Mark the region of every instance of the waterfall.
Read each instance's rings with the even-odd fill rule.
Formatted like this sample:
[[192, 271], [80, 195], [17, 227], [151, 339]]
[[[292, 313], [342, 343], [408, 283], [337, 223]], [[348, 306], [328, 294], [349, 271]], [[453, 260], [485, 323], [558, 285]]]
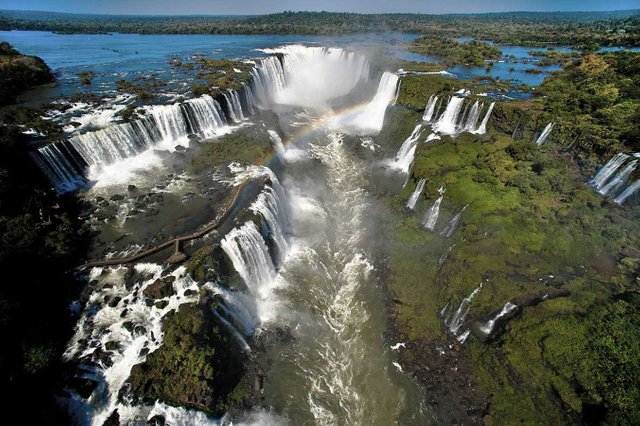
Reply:
[[400, 148], [392, 165], [395, 168], [401, 170], [405, 173], [408, 173], [409, 169], [414, 158], [414, 155], [418, 139], [421, 135], [422, 129], [422, 125], [418, 124], [414, 129], [411, 134], [403, 143]]
[[229, 113], [229, 116], [232, 121], [236, 123], [240, 123], [244, 119], [240, 105], [238, 100], [235, 99], [231, 90], [222, 93], [227, 105], [227, 109]]
[[462, 301], [457, 309], [450, 318], [445, 319], [445, 324], [449, 330], [452, 334], [457, 335], [458, 330], [462, 325], [469, 311], [471, 303], [474, 297], [478, 294], [484, 284], [480, 283], [480, 285], [476, 288], [466, 297]]
[[607, 162], [595, 175], [588, 184], [601, 194], [614, 200], [617, 204], [623, 204], [640, 186], [638, 179], [627, 186], [627, 182], [636, 169], [639, 160], [632, 158], [640, 156], [638, 153], [634, 153], [633, 157], [625, 153], [618, 153]]
[[268, 309], [268, 305], [260, 303], [268, 300], [272, 290], [271, 286], [276, 275], [276, 270], [271, 258], [268, 248], [256, 225], [252, 222], [248, 221], [238, 228], [232, 229], [220, 243], [223, 250], [232, 262], [235, 269], [246, 284], [250, 294], [255, 300], [255, 312], [251, 312], [259, 321], [269, 316], [269, 312], [262, 311], [262, 309]]
[[257, 103], [253, 94], [251, 87], [245, 82], [242, 83], [243, 88], [242, 93], [245, 99], [245, 102], [247, 106], [248, 111], [250, 114], [254, 114]]
[[461, 211], [456, 214], [450, 221], [445, 228], [441, 231], [440, 236], [446, 238], [448, 238], [452, 236], [456, 229], [462, 214], [464, 211], [468, 206], [468, 204], [461, 209]]
[[491, 114], [493, 109], [494, 109], [495, 103], [496, 102], [492, 102], [489, 107], [481, 124], [473, 133], [480, 134], [485, 134], [486, 132], [486, 127]]
[[605, 185], [601, 187], [598, 191], [601, 194], [607, 196], [612, 195], [617, 193], [626, 182], [628, 178], [637, 166], [638, 160], [634, 160], [629, 162], [621, 172], [617, 174]]
[[105, 166], [127, 159], [151, 148], [158, 147], [172, 150], [175, 144], [186, 144], [188, 134], [195, 134], [202, 138], [210, 138], [219, 133], [226, 125], [226, 120], [219, 104], [209, 94], [178, 104], [149, 107], [145, 117], [129, 123], [114, 124], [103, 129], [75, 136], [66, 141], [44, 146], [34, 153], [41, 160], [36, 162], [43, 167], [45, 173], [60, 192], [76, 189], [85, 182], [85, 176], [94, 177]]
[[598, 171], [596, 175], [591, 179], [590, 184], [598, 191], [608, 180], [626, 161], [630, 157], [624, 153], [618, 153]]
[[428, 101], [423, 115], [422, 120], [426, 122], [430, 122], [434, 116], [437, 100], [438, 102], [438, 97], [434, 95], [431, 95]]
[[436, 200], [432, 206], [425, 214], [422, 220], [422, 226], [426, 229], [433, 231], [436, 225], [438, 219], [440, 207], [444, 195], [443, 194], [444, 191], [441, 191], [440, 197]]
[[410, 197], [406, 205], [409, 209], [413, 210], [416, 207], [419, 197], [423, 190], [426, 182], [426, 178], [425, 180], [424, 178], [420, 180], [411, 196]]
[[499, 313], [493, 318], [484, 324], [479, 326], [479, 330], [486, 336], [490, 335], [495, 327], [496, 321], [505, 316], [517, 308], [517, 305], [509, 301], [504, 305]]
[[540, 146], [543, 145], [546, 140], [553, 129], [555, 125], [555, 123], [548, 123], [547, 125], [539, 136], [535, 141], [536, 145]]
[[258, 175], [269, 177], [269, 181], [249, 208], [260, 221], [261, 234], [256, 220], [249, 220], [239, 227], [233, 228], [219, 243], [246, 285], [249, 292], [225, 290], [221, 291], [225, 301], [223, 309], [243, 330], [246, 335], [251, 335], [258, 326], [274, 317], [277, 312], [277, 298], [273, 291], [278, 268], [287, 254], [289, 245], [286, 235], [289, 217], [286, 207], [284, 190], [271, 170], [264, 167], [254, 167], [244, 171], [247, 178], [254, 178]]
[[640, 188], [640, 179], [638, 179], [622, 191], [614, 200], [617, 204], [622, 204], [632, 195]]
[[463, 131], [467, 131], [474, 132], [477, 128], [477, 124], [480, 114], [481, 110], [484, 105], [477, 100], [473, 105], [468, 115], [463, 128]]
[[[272, 86], [273, 90], [266, 90], [270, 96], [265, 99], [258, 99], [264, 105], [276, 104], [309, 107], [324, 107], [328, 105], [328, 101], [348, 94], [361, 82], [366, 82], [369, 78], [369, 63], [363, 55], [340, 48], [314, 47], [299, 45], [287, 45], [271, 49], [261, 49], [266, 53], [282, 56], [282, 62], [275, 56], [262, 60], [258, 68], [261, 86]], [[389, 102], [393, 101], [396, 89], [395, 84]]]
[[347, 115], [346, 120], [340, 117], [335, 124], [341, 128], [346, 127], [356, 131], [360, 134], [376, 134], [380, 132], [384, 123], [385, 114], [387, 108], [395, 99], [398, 82], [398, 76], [389, 72], [384, 72], [378, 85], [376, 93], [373, 98], [366, 106], [363, 110], [352, 116]]
[[434, 126], [434, 130], [438, 131], [439, 133], [452, 135], [457, 133], [457, 124], [458, 116], [463, 105], [464, 99], [456, 96], [452, 96], [444, 112], [437, 122]]
[[276, 151], [281, 157], [283, 156], [285, 149], [284, 145], [280, 136], [276, 131], [272, 130], [268, 130], [268, 133], [272, 141]]
[[44, 146], [36, 152], [31, 152], [30, 155], [34, 161], [47, 176], [55, 188], [58, 193], [68, 192], [85, 185], [87, 180], [83, 177], [83, 170], [86, 165], [73, 149], [71, 152], [65, 143], [55, 143]]
[[284, 200], [284, 191], [277, 179], [271, 182], [271, 186], [266, 185], [263, 190], [258, 196], [255, 202], [248, 208], [253, 212], [260, 215], [266, 223], [267, 233], [267, 237], [272, 239], [276, 247], [276, 254], [277, 264], [281, 264], [284, 257], [288, 250], [288, 243], [285, 236], [285, 231], [288, 219], [288, 215], [284, 207], [283, 198]]

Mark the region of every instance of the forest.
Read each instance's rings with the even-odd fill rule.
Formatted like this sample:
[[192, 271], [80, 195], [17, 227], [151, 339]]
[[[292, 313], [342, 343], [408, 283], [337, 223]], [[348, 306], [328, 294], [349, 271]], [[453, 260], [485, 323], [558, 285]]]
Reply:
[[489, 39], [497, 43], [507, 43], [531, 46], [554, 44], [593, 48], [601, 46], [640, 46], [638, 10], [609, 12], [564, 12], [560, 13], [528, 12], [452, 15], [404, 14], [365, 14], [318, 12], [286, 12], [267, 15], [251, 16], [144, 16], [87, 15], [21, 11], [0, 11], [0, 29], [53, 31], [59, 33], [107, 33], [112, 32], [150, 34], [293, 34], [326, 35], [378, 32], [398, 32], [451, 37], [469, 36], [484, 40]]

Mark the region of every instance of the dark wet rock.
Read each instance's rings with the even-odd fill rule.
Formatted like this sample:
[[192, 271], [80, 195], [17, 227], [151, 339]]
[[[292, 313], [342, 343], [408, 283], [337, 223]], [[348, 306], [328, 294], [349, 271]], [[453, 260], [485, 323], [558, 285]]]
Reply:
[[94, 363], [98, 364], [102, 364], [108, 367], [112, 365], [112, 363], [110, 359], [109, 353], [105, 351], [100, 348], [98, 348], [91, 354], [91, 359]]
[[159, 209], [154, 208], [149, 208], [145, 214], [145, 216], [154, 216], [158, 214], [159, 213]]
[[189, 297], [195, 295], [197, 293], [196, 290], [190, 289], [186, 289], [183, 294], [185, 297]]
[[95, 389], [97, 387], [98, 383], [92, 380], [84, 378], [75, 377], [70, 380], [69, 388], [75, 391], [79, 395], [83, 398], [88, 399], [91, 395]]
[[135, 191], [137, 189], [136, 185], [131, 184], [127, 186], [127, 190], [130, 192]]
[[149, 285], [143, 290], [143, 294], [147, 297], [154, 299], [162, 299], [170, 296], [174, 294], [173, 283], [173, 277], [168, 277], [166, 278], [162, 278], [157, 280], [153, 283]]
[[127, 321], [123, 323], [123, 328], [129, 332], [132, 332], [134, 327], [133, 322], [129, 321]]
[[178, 152], [182, 152], [186, 151], [186, 148], [185, 147], [181, 145], [177, 145], [176, 147], [175, 145], [175, 150]]
[[120, 424], [120, 418], [119, 414], [117, 410], [114, 410], [105, 421], [102, 426], [119, 426]]
[[165, 426], [166, 422], [164, 417], [160, 415], [156, 415], [147, 420], [146, 426]]
[[410, 341], [406, 343], [406, 347], [401, 349], [399, 361], [404, 370], [412, 372], [425, 393], [427, 405], [441, 424], [456, 424], [460, 425], [483, 424], [483, 419], [488, 409], [488, 400], [476, 381], [471, 362], [466, 352], [460, 350], [459, 342], [452, 340]]
[[129, 211], [127, 215], [128, 217], [132, 217], [137, 215], [141, 212], [140, 211], [136, 209], [133, 209]]
[[52, 71], [41, 58], [34, 56], [29, 56], [23, 55], [16, 51], [7, 41], [0, 43], [0, 105], [5, 105], [13, 102], [20, 93], [29, 88], [40, 85], [53, 82], [54, 78]]
[[128, 267], [124, 275], [124, 279], [126, 280], [130, 280], [133, 276], [134, 272], [134, 269], [130, 267]]
[[126, 317], [128, 313], [128, 309], [125, 309], [121, 312], [120, 317], [120, 318], [124, 318]]
[[119, 201], [124, 199], [125, 198], [124, 195], [120, 194], [116, 194], [110, 197], [111, 202], [112, 201]]
[[116, 342], [114, 341], [110, 341], [105, 344], [105, 349], [110, 351], [114, 351], [118, 350], [119, 346], [120, 345]]
[[112, 218], [112, 215], [111, 215], [105, 211], [102, 210], [95, 212], [94, 217], [99, 221], [106, 221]]
[[156, 302], [155, 307], [159, 309], [164, 309], [167, 305], [168, 307], [169, 302], [165, 300], [161, 300], [161, 301]]
[[142, 348], [139, 353], [140, 356], [144, 356], [148, 355], [149, 351], [150, 352], [148, 348]]
[[[121, 297], [117, 296], [108, 302], [108, 306], [111, 307], [116, 307], [118, 304], [122, 299]], [[106, 303], [106, 300], [108, 296], [104, 298]]]
[[150, 307], [154, 305], [154, 301], [153, 300], [149, 298], [145, 298], [145, 300], [144, 301], [146, 306]]

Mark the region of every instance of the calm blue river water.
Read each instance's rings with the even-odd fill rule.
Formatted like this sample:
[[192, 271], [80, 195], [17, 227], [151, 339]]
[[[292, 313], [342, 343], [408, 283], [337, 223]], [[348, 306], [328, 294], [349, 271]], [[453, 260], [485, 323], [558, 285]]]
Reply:
[[[195, 73], [173, 68], [168, 64], [175, 58], [186, 62], [199, 54], [215, 58], [253, 58], [263, 56], [261, 49], [292, 43], [350, 46], [365, 49], [377, 48], [376, 53], [413, 61], [433, 61], [437, 58], [412, 53], [407, 50], [407, 44], [419, 35], [395, 33], [334, 36], [263, 35], [149, 35], [127, 34], [59, 34], [37, 31], [0, 31], [0, 41], [7, 41], [24, 53], [42, 57], [57, 74], [59, 83], [57, 87], [28, 94], [25, 100], [39, 100], [86, 91], [105, 93], [113, 92], [117, 80], [153, 75], [168, 83], [167, 92], [181, 93], [187, 90]], [[504, 56], [488, 71], [483, 67], [456, 66], [448, 70], [455, 76], [464, 79], [483, 76], [489, 76], [503, 80], [512, 80], [532, 86], [538, 86], [549, 73], [560, 70], [558, 66], [536, 67], [539, 58], [531, 56], [528, 52], [535, 49], [518, 46], [499, 46]], [[76, 72], [91, 71], [96, 75], [92, 86], [88, 88], [80, 86]], [[536, 69], [543, 72], [539, 74], [526, 73], [527, 69]]]

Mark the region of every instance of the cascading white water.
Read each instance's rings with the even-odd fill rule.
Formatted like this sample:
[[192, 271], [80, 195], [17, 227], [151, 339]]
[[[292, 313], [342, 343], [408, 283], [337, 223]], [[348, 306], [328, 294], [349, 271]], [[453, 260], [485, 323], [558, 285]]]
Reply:
[[[181, 267], [167, 274], [159, 264], [137, 264], [134, 271], [140, 275], [140, 282], [129, 288], [124, 277], [126, 268], [92, 268], [89, 279], [98, 281], [100, 286], [91, 295], [64, 354], [66, 360], [76, 360], [80, 362], [79, 374], [99, 383], [87, 401], [72, 393], [71, 404], [74, 409], [75, 423], [101, 426], [114, 409], [126, 411], [126, 405], [118, 401], [119, 393], [129, 376], [132, 367], [145, 360], [147, 355], [160, 347], [163, 339], [162, 320], [168, 313], [177, 309], [184, 303], [194, 303], [198, 298], [198, 286], [186, 273], [186, 267]], [[172, 295], [164, 298], [164, 307], [145, 303], [145, 289], [161, 278], [170, 281]]]
[[380, 132], [384, 123], [384, 118], [388, 105], [395, 101], [398, 82], [398, 76], [389, 72], [384, 72], [380, 80], [376, 93], [373, 98], [366, 106], [363, 110], [356, 113], [338, 117], [334, 122], [332, 127], [336, 127], [357, 132], [359, 134], [376, 134]]
[[37, 153], [33, 152], [29, 153], [34, 161], [47, 176], [55, 188], [58, 193], [69, 192], [86, 184], [86, 180], [83, 176], [84, 163], [78, 159], [74, 161], [74, 157], [61, 151], [66, 150], [66, 146], [61, 143], [53, 143], [40, 148]]
[[438, 97], [439, 96], [431, 95], [428, 101], [423, 115], [422, 120], [426, 122], [430, 122], [434, 116], [437, 100], [438, 102]]
[[[369, 63], [363, 55], [353, 52], [349, 52], [341, 48], [313, 47], [298, 45], [288, 45], [272, 49], [264, 49], [265, 53], [285, 55], [282, 66], [282, 79], [284, 83], [274, 95], [272, 101], [279, 104], [309, 107], [319, 107], [326, 106], [329, 100], [345, 95], [352, 91], [357, 84], [368, 81], [369, 77]], [[394, 84], [391, 98], [395, 93], [396, 86]]]
[[471, 132], [477, 130], [477, 124], [482, 108], [485, 104], [481, 104], [477, 99], [472, 107], [467, 116], [466, 121], [462, 129], [464, 131], [469, 131]]
[[441, 196], [437, 199], [429, 210], [424, 215], [421, 223], [424, 228], [432, 231], [434, 230], [439, 216], [440, 206], [444, 196], [442, 193], [445, 191], [441, 191]]
[[413, 160], [416, 146], [419, 138], [422, 132], [422, 125], [418, 124], [406, 140], [404, 141], [396, 155], [395, 161], [391, 162], [391, 166], [404, 172], [404, 173], [408, 173], [410, 167]]
[[612, 196], [618, 193], [625, 184], [628, 178], [631, 174], [636, 168], [639, 160], [634, 160], [629, 162], [622, 171], [614, 176], [608, 183], [601, 187], [598, 191], [601, 194], [607, 196]]
[[548, 123], [547, 125], [539, 136], [535, 141], [536, 145], [541, 146], [543, 145], [549, 136], [551, 132], [555, 126], [555, 123]]
[[229, 90], [223, 93], [227, 106], [231, 120], [236, 123], [240, 123], [245, 119], [238, 94], [235, 90]]
[[598, 191], [608, 180], [629, 158], [628, 154], [622, 153], [618, 153], [598, 171], [596, 175], [591, 179], [590, 184]]
[[638, 180], [637, 180], [631, 184], [620, 193], [614, 200], [617, 204], [622, 204], [640, 188], [640, 179]]
[[636, 158], [640, 157], [640, 154], [634, 152], [633, 157], [625, 153], [618, 153], [607, 162], [588, 183], [601, 194], [614, 200], [617, 204], [622, 204], [640, 188], [640, 184], [638, 179], [627, 186], [627, 182], [636, 169], [639, 161]]
[[453, 135], [457, 133], [457, 120], [464, 102], [464, 98], [452, 96], [444, 112], [433, 127], [435, 131], [444, 134]]
[[473, 299], [480, 291], [482, 289], [483, 283], [479, 283], [481, 284], [473, 290], [469, 295], [462, 300], [460, 304], [456, 310], [449, 318], [445, 319], [445, 324], [451, 333], [457, 336], [458, 335], [458, 331], [463, 324], [466, 317], [470, 309], [470, 306]]
[[461, 132], [467, 131], [476, 134], [483, 134], [487, 132], [486, 127], [496, 102], [492, 102], [487, 109], [482, 121], [478, 126], [478, 121], [485, 105], [477, 99], [472, 105], [467, 103], [465, 107], [465, 98], [458, 96], [451, 96], [443, 113], [439, 115], [438, 101], [438, 97], [432, 94], [427, 103], [422, 119], [424, 122], [431, 123], [433, 131], [441, 134], [452, 135], [456, 135]]
[[266, 221], [268, 228], [269, 235], [273, 240], [276, 246], [276, 258], [279, 265], [288, 251], [288, 243], [286, 239], [285, 232], [288, 220], [288, 215], [284, 207], [283, 199], [284, 197], [284, 191], [276, 179], [270, 186], [266, 186], [258, 196], [255, 202], [250, 206], [250, 210], [259, 215]]
[[479, 331], [483, 333], [485, 336], [489, 336], [492, 333], [496, 323], [496, 321], [505, 316], [517, 308], [517, 305], [509, 301], [504, 305], [499, 313], [495, 317], [491, 319], [487, 322], [478, 327]]
[[247, 286], [252, 300], [243, 299], [242, 304], [252, 303], [247, 308], [251, 310], [255, 327], [274, 317], [273, 306], [273, 285], [276, 274], [276, 270], [270, 256], [268, 248], [256, 225], [252, 222], [246, 222], [241, 226], [230, 231], [220, 243], [223, 250], [232, 262], [234, 267]]
[[421, 194], [424, 188], [426, 181], [426, 179], [422, 178], [418, 183], [414, 191], [407, 202], [406, 206], [410, 209], [412, 210], [416, 207], [419, 197]]
[[490, 116], [495, 105], [495, 102], [492, 102], [489, 107], [479, 127], [474, 131], [472, 131], [472, 133], [479, 134], [485, 134], [487, 130], [486, 129]]
[[448, 238], [452, 236], [455, 231], [460, 220], [462, 214], [468, 206], [468, 204], [461, 209], [461, 211], [456, 214], [450, 221], [445, 228], [441, 231], [440, 236], [446, 238]]
[[[221, 242], [221, 246], [232, 262], [234, 267], [247, 286], [248, 293], [224, 291], [223, 294], [226, 304], [223, 308], [243, 330], [246, 335], [251, 335], [255, 329], [265, 322], [275, 318], [279, 301], [274, 292], [277, 285], [275, 281], [277, 268], [283, 261], [289, 249], [286, 233], [288, 222], [288, 214], [284, 202], [286, 195], [276, 176], [268, 168], [255, 166], [245, 170], [235, 166], [230, 168], [236, 172], [240, 181], [266, 175], [270, 179], [249, 209], [265, 221], [265, 236], [263, 236], [254, 222], [249, 221], [229, 232]], [[274, 246], [273, 257], [264, 238], [272, 239]]]
[[98, 179], [102, 169], [111, 164], [122, 162], [151, 148], [159, 147], [163, 149], [173, 150], [176, 144], [186, 144], [188, 135], [193, 133], [202, 138], [208, 138], [216, 135], [226, 128], [226, 120], [218, 103], [211, 96], [205, 95], [179, 104], [149, 107], [144, 118], [128, 123], [115, 124], [100, 130], [75, 136], [64, 142], [40, 148], [37, 153], [41, 160], [40, 164], [45, 166], [45, 173], [51, 177], [53, 184], [62, 191], [76, 189], [79, 183], [84, 181], [84, 174], [90, 179]]
[[276, 131], [272, 130], [268, 130], [268, 133], [278, 155], [282, 157], [284, 155], [285, 149], [284, 145], [280, 136]]

